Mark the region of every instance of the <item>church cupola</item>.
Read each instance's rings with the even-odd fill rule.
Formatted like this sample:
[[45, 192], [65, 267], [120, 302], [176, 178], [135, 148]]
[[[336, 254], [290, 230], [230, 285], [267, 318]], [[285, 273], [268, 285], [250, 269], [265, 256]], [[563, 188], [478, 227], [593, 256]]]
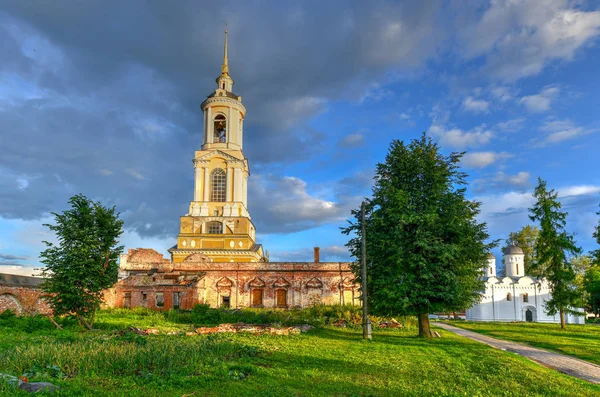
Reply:
[[504, 252], [504, 264], [507, 277], [522, 277], [525, 275], [524, 268], [524, 254], [523, 250], [519, 247], [511, 243]]

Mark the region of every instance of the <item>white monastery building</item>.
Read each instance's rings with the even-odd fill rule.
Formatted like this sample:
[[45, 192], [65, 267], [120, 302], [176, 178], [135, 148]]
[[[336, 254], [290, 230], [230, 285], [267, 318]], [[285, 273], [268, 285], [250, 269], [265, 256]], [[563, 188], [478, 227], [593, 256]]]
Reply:
[[[504, 252], [504, 263], [507, 276], [499, 279], [496, 275], [496, 257], [490, 253], [488, 257], [488, 265], [485, 276], [485, 289], [482, 293], [482, 301], [466, 311], [466, 319], [472, 321], [496, 321], [503, 322], [514, 321], [560, 323], [560, 318], [559, 314], [552, 316], [547, 313], [545, 307], [545, 302], [551, 298], [551, 289], [546, 279], [538, 279], [525, 275], [524, 268], [524, 254], [522, 249], [514, 245], [510, 245]], [[566, 322], [573, 324], [582, 324], [586, 321], [582, 310], [582, 316], [565, 315]]]

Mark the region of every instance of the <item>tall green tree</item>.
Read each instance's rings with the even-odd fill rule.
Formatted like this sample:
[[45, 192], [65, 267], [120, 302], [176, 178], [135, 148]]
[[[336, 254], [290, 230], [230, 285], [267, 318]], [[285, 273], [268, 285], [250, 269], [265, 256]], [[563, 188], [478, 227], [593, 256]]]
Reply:
[[524, 271], [526, 275], [537, 276], [531, 268], [531, 264], [535, 261], [535, 244], [539, 235], [539, 228], [531, 225], [526, 225], [516, 232], [511, 232], [506, 240], [503, 249], [503, 253], [512, 243], [522, 249], [524, 253]]
[[[598, 248], [590, 253], [593, 259], [594, 264], [600, 266], [600, 248]], [[593, 236], [599, 246], [600, 244], [600, 219], [599, 219], [597, 224], [593, 233]], [[600, 215], [600, 211], [595, 214]]]
[[81, 325], [91, 330], [95, 313], [102, 301], [103, 291], [114, 284], [118, 277], [118, 256], [123, 250], [123, 246], [118, 246], [118, 240], [123, 231], [123, 223], [114, 207], [108, 208], [79, 194], [69, 198], [70, 208], [61, 214], [53, 213], [56, 224], [45, 224], [56, 236], [59, 243], [55, 244], [45, 241], [47, 249], [40, 254], [41, 261], [45, 266], [41, 274], [46, 278], [41, 288], [48, 296], [48, 301], [56, 315], [75, 315]]
[[586, 309], [591, 312], [598, 318], [600, 315], [600, 265], [595, 265], [586, 270], [584, 278], [584, 283], [586, 294]]
[[538, 184], [533, 192], [536, 202], [533, 207], [529, 209], [531, 220], [540, 224], [540, 233], [535, 246], [535, 256], [536, 260], [532, 265], [533, 270], [542, 277], [548, 280], [553, 295], [545, 304], [548, 314], [553, 315], [559, 312], [562, 330], [566, 328], [565, 313], [574, 312], [569, 308], [574, 305], [579, 297], [577, 290], [574, 285], [576, 275], [573, 263], [569, 260], [569, 256], [581, 254], [581, 249], [576, 244], [572, 235], [566, 232], [566, 212], [561, 211], [561, 204], [558, 200], [558, 194], [553, 190], [548, 191], [546, 182], [538, 177]]
[[[401, 141], [393, 141], [384, 163], [377, 164], [373, 196], [367, 203], [365, 222], [367, 270], [367, 287], [369, 307], [376, 313], [417, 315], [419, 324], [419, 336], [431, 337], [428, 314], [439, 312], [452, 312], [466, 309], [479, 300], [483, 284], [481, 277], [489, 250], [495, 245], [484, 243], [488, 237], [486, 224], [477, 222], [476, 217], [480, 211], [480, 203], [465, 199], [466, 174], [458, 170], [462, 153], [441, 154], [439, 146], [424, 133], [421, 138], [412, 140], [408, 145]], [[355, 236], [346, 244], [355, 258], [361, 258], [361, 221], [360, 208], [352, 211], [354, 220], [341, 232]], [[360, 264], [356, 263], [353, 269], [360, 282]]]

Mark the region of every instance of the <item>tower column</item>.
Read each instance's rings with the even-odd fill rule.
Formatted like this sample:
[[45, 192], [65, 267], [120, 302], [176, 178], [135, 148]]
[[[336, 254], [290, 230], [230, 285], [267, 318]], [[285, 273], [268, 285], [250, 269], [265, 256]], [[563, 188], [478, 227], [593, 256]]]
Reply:
[[226, 140], [227, 138], [228, 147], [230, 147], [229, 144], [233, 142], [234, 142], [233, 135], [233, 127], [232, 112], [232, 108], [233, 107], [229, 106], [228, 111], [228, 118], [227, 131], [227, 135]]
[[247, 174], [243, 174], [242, 183], [242, 200], [244, 205], [246, 209], [248, 208], [247, 203]]
[[209, 171], [208, 167], [205, 167], [204, 170], [204, 190], [203, 188], [204, 194], [204, 200], [202, 201], [208, 202], [209, 200]]
[[208, 142], [208, 116], [208, 111], [204, 111], [206, 112], [203, 112], [204, 118], [204, 124], [203, 139], [203, 144]]
[[241, 168], [235, 168], [234, 171], [234, 196], [233, 201], [237, 202], [241, 202], [242, 200], [242, 181], [243, 177]]
[[233, 185], [232, 174], [233, 169], [231, 167], [227, 167], [227, 174], [226, 201], [231, 203], [232, 199], [232, 189]]
[[213, 134], [214, 136], [212, 129], [213, 129], [212, 116], [212, 108], [209, 106], [207, 110], [207, 121], [206, 138], [205, 143], [212, 143], [213, 139]]
[[201, 193], [202, 189], [202, 183], [203, 171], [201, 167], [196, 162], [195, 167], [195, 182], [194, 197], [194, 201], [202, 201]]

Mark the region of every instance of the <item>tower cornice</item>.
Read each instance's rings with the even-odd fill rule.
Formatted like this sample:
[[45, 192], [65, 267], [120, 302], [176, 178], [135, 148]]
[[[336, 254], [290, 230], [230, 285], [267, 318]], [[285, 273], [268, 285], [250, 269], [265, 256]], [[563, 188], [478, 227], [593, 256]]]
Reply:
[[200, 106], [203, 112], [207, 106], [210, 105], [227, 104], [231, 104], [237, 106], [245, 115], [246, 111], [246, 108], [240, 101], [228, 98], [229, 97], [220, 97], [216, 96], [214, 97], [210, 97], [203, 101]]

